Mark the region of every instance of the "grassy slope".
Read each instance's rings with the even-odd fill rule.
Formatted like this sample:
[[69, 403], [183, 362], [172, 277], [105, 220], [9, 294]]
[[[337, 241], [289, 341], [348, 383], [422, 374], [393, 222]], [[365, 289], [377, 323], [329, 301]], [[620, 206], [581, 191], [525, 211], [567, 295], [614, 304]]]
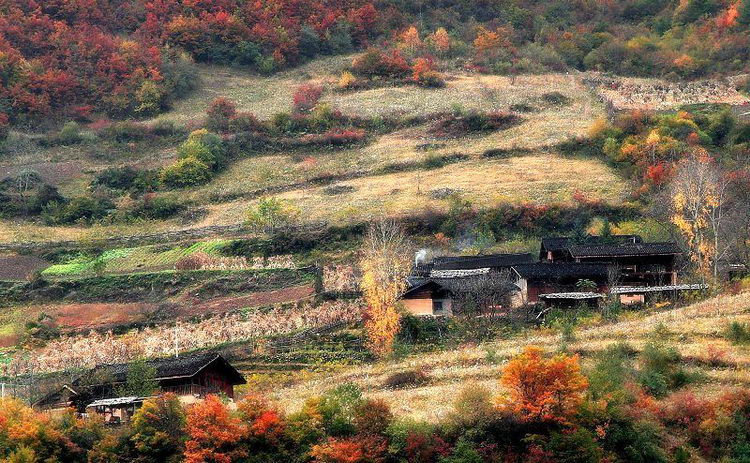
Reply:
[[[47, 227], [26, 223], [0, 222], [0, 241], [23, 241], [76, 239], [144, 233], [202, 225], [236, 223], [243, 220], [245, 210], [253, 202], [252, 193], [266, 186], [291, 190], [284, 195], [299, 202], [308, 217], [314, 220], [327, 219], [337, 221], [370, 217], [384, 210], [389, 213], [407, 213], [421, 210], [428, 203], [435, 208], [444, 208], [444, 201], [434, 201], [419, 193], [440, 187], [452, 187], [453, 180], [469, 185], [457, 185], [479, 204], [487, 205], [499, 200], [548, 202], [568, 199], [575, 189], [610, 202], [618, 202], [627, 186], [600, 161], [588, 159], [564, 159], [544, 148], [573, 135], [583, 134], [594, 119], [602, 115], [602, 108], [575, 77], [565, 75], [519, 76], [514, 84], [506, 77], [453, 74], [445, 88], [429, 90], [411, 86], [342, 93], [332, 89], [339, 71], [350, 62], [350, 56], [319, 60], [297, 69], [269, 77], [262, 77], [234, 69], [200, 66], [201, 89], [160, 117], [186, 123], [200, 119], [210, 101], [217, 96], [225, 96], [237, 102], [239, 110], [253, 112], [264, 118], [289, 109], [295, 87], [311, 79], [324, 83], [330, 90], [324, 98], [345, 112], [369, 116], [398, 113], [420, 114], [452, 110], [457, 104], [466, 109], [507, 109], [511, 104], [525, 103], [537, 110], [525, 115], [526, 122], [509, 130], [486, 135], [444, 140], [432, 137], [425, 126], [400, 131], [380, 137], [368, 146], [337, 151], [316, 150], [250, 158], [237, 161], [208, 185], [180, 193], [182, 197], [209, 208], [209, 214], [200, 224], [184, 224], [176, 220], [102, 226], [89, 229], [74, 227]], [[59, 147], [35, 153], [38, 169], [50, 172], [49, 178], [61, 186], [64, 193], [69, 195], [83, 192], [96, 171], [115, 164], [135, 164], [153, 167], [170, 161], [174, 156], [174, 147], [121, 147], [105, 156], [95, 153], [96, 146], [86, 147]], [[329, 204], [332, 199], [315, 186], [295, 190], [292, 186], [322, 175], [345, 175], [353, 173], [366, 176], [350, 183], [357, 190], [348, 195], [334, 198], [337, 206], [321, 216], [319, 206]], [[422, 161], [429, 156], [451, 155], [456, 153], [472, 156], [472, 161], [435, 170], [403, 172], [386, 176], [372, 175], [379, 169], [393, 164]], [[521, 148], [530, 150], [529, 156], [505, 161], [481, 159], [481, 153], [492, 148]], [[572, 99], [571, 105], [551, 106], [543, 102], [540, 95], [556, 90]], [[30, 152], [8, 160], [8, 171], [30, 161]], [[417, 147], [430, 142], [441, 146], [426, 152]], [[519, 190], [518, 173], [524, 178], [524, 187]], [[224, 203], [222, 197], [243, 198]], [[377, 191], [379, 197], [368, 195], [367, 191]]]
[[[347, 381], [355, 382], [370, 396], [384, 399], [391, 403], [396, 414], [429, 420], [437, 420], [450, 410], [455, 392], [467, 383], [479, 383], [501, 394], [498, 380], [506, 360], [530, 344], [540, 345], [549, 351], [555, 351], [560, 346], [559, 335], [546, 328], [512, 339], [467, 346], [435, 353], [414, 355], [402, 360], [345, 368], [338, 371], [315, 374], [307, 373], [281, 387], [275, 387], [268, 393], [280, 402], [284, 409], [291, 410], [298, 409], [305, 400]], [[731, 321], [750, 322], [750, 292], [734, 296], [721, 296], [683, 308], [631, 315], [618, 323], [595, 323], [576, 331], [576, 341], [569, 344], [569, 350], [581, 354], [584, 366], [590, 365], [595, 354], [613, 342], [626, 341], [639, 350], [661, 323], [668, 328], [667, 343], [678, 349], [689, 369], [697, 370], [705, 377], [704, 381], [691, 386], [701, 394], [713, 394], [730, 387], [750, 385], [750, 348], [731, 345], [722, 336], [723, 331]], [[425, 386], [394, 391], [383, 387], [384, 380], [394, 372], [422, 367], [430, 373], [431, 381]], [[709, 364], [707, 348], [711, 345], [726, 350], [725, 365], [719, 367]], [[487, 351], [495, 351], [497, 360], [489, 361]]]

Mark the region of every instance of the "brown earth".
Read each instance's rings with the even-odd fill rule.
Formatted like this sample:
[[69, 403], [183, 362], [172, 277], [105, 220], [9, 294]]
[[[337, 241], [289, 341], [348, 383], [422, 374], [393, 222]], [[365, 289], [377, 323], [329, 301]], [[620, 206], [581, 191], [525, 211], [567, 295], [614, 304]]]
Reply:
[[311, 296], [315, 294], [315, 289], [309, 284], [300, 286], [265, 292], [260, 292], [239, 296], [233, 296], [214, 298], [207, 301], [201, 301], [193, 297], [185, 297], [181, 303], [178, 312], [180, 316], [192, 316], [210, 313], [220, 313], [244, 308], [265, 306], [289, 302], [294, 302]]
[[11, 335], [0, 336], [0, 348], [7, 348], [12, 347], [18, 343], [19, 337], [17, 334], [9, 334]]
[[50, 265], [50, 263], [40, 258], [32, 256], [16, 255], [0, 255], [0, 280], [24, 280], [35, 271], [44, 269]]
[[101, 328], [144, 321], [147, 315], [157, 309], [157, 304], [137, 303], [86, 303], [81, 304], [47, 305], [37, 308], [55, 319], [61, 328], [67, 330], [81, 330]]
[[[260, 307], [299, 301], [315, 294], [314, 288], [309, 284], [272, 291], [235, 296], [220, 297], [202, 301], [187, 296], [175, 304], [139, 303], [93, 303], [47, 304], [31, 306], [23, 309], [23, 318], [30, 320], [36, 319], [42, 311], [53, 318], [63, 331], [74, 332], [95, 329], [107, 329], [122, 325], [136, 324], [155, 319], [154, 315], [163, 315], [158, 319], [165, 318], [171, 320], [209, 314], [219, 314], [245, 308]], [[0, 347], [12, 346], [17, 340], [17, 334], [0, 337]], [[167, 311], [162, 312], [165, 306]]]

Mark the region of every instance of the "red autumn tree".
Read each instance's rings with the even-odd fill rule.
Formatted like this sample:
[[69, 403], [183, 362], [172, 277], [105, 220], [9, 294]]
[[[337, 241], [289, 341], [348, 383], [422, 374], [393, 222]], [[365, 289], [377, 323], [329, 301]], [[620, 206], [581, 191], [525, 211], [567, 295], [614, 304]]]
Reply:
[[209, 395], [204, 402], [192, 406], [187, 413], [187, 428], [188, 440], [185, 445], [185, 463], [229, 463], [246, 456], [245, 452], [238, 444], [247, 434], [249, 428], [233, 415], [216, 395]]
[[239, 402], [238, 407], [238, 413], [243, 422], [248, 428], [248, 437], [246, 440], [251, 452], [255, 451], [261, 448], [266, 449], [279, 445], [283, 436], [285, 425], [284, 419], [278, 411], [272, 408], [266, 399], [257, 395], [249, 395]]
[[525, 422], [542, 422], [567, 423], [576, 412], [583, 401], [588, 385], [587, 379], [581, 374], [578, 356], [570, 356], [559, 354], [551, 358], [545, 358], [541, 348], [531, 345], [521, 354], [510, 361], [505, 368], [500, 382], [508, 391], [508, 396], [502, 399], [502, 406]]

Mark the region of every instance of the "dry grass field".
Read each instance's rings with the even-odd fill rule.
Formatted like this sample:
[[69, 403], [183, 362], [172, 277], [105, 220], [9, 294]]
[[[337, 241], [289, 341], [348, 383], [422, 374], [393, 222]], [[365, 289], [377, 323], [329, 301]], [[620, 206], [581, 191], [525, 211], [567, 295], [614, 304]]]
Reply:
[[[505, 362], [529, 344], [541, 346], [550, 353], [560, 348], [560, 335], [550, 329], [539, 329], [512, 339], [467, 346], [435, 353], [414, 355], [398, 361], [389, 361], [314, 374], [307, 372], [279, 387], [275, 385], [268, 393], [287, 410], [295, 410], [300, 408], [305, 399], [322, 393], [344, 382], [353, 382], [360, 386], [367, 396], [385, 399], [391, 404], [396, 414], [436, 422], [451, 409], [456, 391], [468, 384], [480, 384], [497, 393], [501, 393], [499, 380]], [[721, 296], [679, 309], [663, 309], [643, 314], [632, 314], [618, 323], [608, 323], [595, 320], [575, 332], [575, 341], [568, 344], [568, 351], [580, 353], [584, 367], [590, 366], [595, 355], [612, 343], [623, 341], [640, 350], [659, 330], [661, 343], [669, 345], [679, 350], [688, 369], [699, 372], [703, 380], [691, 386], [699, 395], [711, 395], [735, 386], [750, 386], [750, 347], [731, 345], [723, 336], [723, 332], [731, 321], [750, 322], [750, 292], [734, 296]], [[391, 373], [421, 368], [432, 378], [426, 385], [407, 389], [393, 390], [384, 387], [385, 380]], [[720, 365], [709, 360], [713, 352], [724, 352]]]
[[[491, 206], [503, 202], [519, 203], [528, 202], [543, 204], [569, 202], [576, 191], [582, 192], [587, 198], [614, 204], [620, 202], [627, 192], [627, 184], [599, 160], [568, 159], [553, 153], [540, 153], [502, 160], [478, 159], [429, 170], [402, 172], [356, 179], [340, 183], [351, 188], [349, 192], [331, 195], [327, 187], [313, 187], [286, 192], [277, 196], [293, 203], [302, 211], [303, 219], [341, 223], [388, 216], [399, 216], [420, 212], [426, 209], [445, 210], [450, 204], [448, 199], [434, 196], [437, 190], [448, 188], [459, 193], [478, 207]], [[207, 207], [210, 212], [202, 225], [236, 223], [244, 218], [247, 210], [255, 201], [241, 200]]]
[[328, 82], [351, 63], [352, 56], [337, 56], [315, 60], [305, 65], [269, 76], [264, 76], [234, 68], [196, 64], [198, 72], [196, 77], [200, 82], [200, 88], [187, 97], [177, 102], [171, 110], [155, 119], [164, 119], [184, 123], [202, 118], [210, 102], [218, 97], [225, 97], [235, 102], [239, 111], [251, 112], [263, 119], [267, 119], [277, 113], [290, 111], [292, 107], [292, 98], [297, 86], [304, 82], [311, 81]]

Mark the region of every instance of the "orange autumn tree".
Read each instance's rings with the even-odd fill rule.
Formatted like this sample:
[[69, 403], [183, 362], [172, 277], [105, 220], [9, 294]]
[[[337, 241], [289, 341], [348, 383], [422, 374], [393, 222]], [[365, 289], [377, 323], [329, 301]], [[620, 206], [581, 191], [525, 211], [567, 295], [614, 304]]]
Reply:
[[500, 404], [503, 409], [517, 415], [523, 422], [537, 422], [568, 423], [570, 419], [578, 410], [584, 399], [584, 394], [588, 387], [588, 381], [581, 372], [578, 356], [569, 356], [561, 354], [546, 359], [541, 348], [534, 346], [529, 346], [519, 355], [511, 360], [504, 369], [500, 382], [508, 391], [508, 396], [501, 398]]
[[409, 53], [413, 53], [417, 50], [422, 47], [422, 41], [419, 35], [419, 33], [415, 26], [412, 25], [399, 35], [398, 40], [398, 47], [404, 50]]
[[189, 439], [185, 445], [185, 463], [230, 463], [247, 456], [238, 443], [247, 435], [248, 429], [239, 418], [233, 416], [217, 396], [209, 395], [204, 402], [196, 404], [187, 411], [187, 432]]
[[513, 52], [513, 44], [511, 40], [512, 32], [509, 28], [499, 27], [493, 31], [482, 26], [478, 28], [476, 37], [473, 43], [477, 56], [481, 58], [495, 58], [504, 51]]
[[368, 348], [378, 357], [385, 357], [392, 352], [394, 340], [400, 328], [400, 315], [397, 308], [399, 296], [406, 290], [406, 279], [410, 270], [410, 262], [405, 236], [399, 227], [393, 222], [381, 222], [371, 227], [364, 242], [360, 264], [362, 271], [362, 289], [367, 307], [365, 326]]
[[313, 446], [310, 453], [314, 463], [380, 463], [384, 461], [387, 448], [387, 441], [380, 439], [376, 439], [371, 436], [356, 436], [348, 438], [329, 438], [326, 442]]
[[428, 36], [427, 41], [434, 50], [439, 54], [446, 54], [450, 50], [451, 46], [451, 40], [449, 34], [446, 29], [441, 27], [432, 34]]

